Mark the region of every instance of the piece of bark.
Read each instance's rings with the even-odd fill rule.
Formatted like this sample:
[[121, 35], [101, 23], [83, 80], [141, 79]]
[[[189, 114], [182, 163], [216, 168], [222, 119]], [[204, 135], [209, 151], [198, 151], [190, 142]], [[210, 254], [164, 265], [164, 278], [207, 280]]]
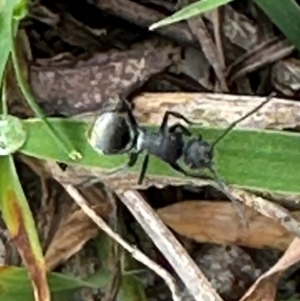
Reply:
[[35, 95], [39, 100], [41, 106], [48, 111], [52, 106], [52, 102], [57, 102], [58, 106], [57, 110], [61, 113], [71, 115], [78, 112], [95, 111], [99, 110], [103, 106], [109, 104], [116, 104], [120, 97], [126, 97], [141, 86], [153, 75], [161, 72], [172, 63], [172, 56], [178, 53], [179, 49], [172, 44], [159, 39], [155, 39], [133, 46], [131, 50], [118, 52], [113, 51], [103, 54], [99, 54], [85, 62], [81, 62], [74, 68], [50, 69], [52, 68], [32, 68], [30, 82]]
[[[180, 48], [171, 43], [161, 39], [151, 39], [144, 42], [133, 45], [131, 49], [127, 51], [118, 51], [114, 50], [104, 53], [100, 53], [86, 61], [81, 61], [72, 67], [42, 67], [32, 66], [30, 69], [30, 83], [32, 91], [37, 101], [42, 108], [45, 114], [62, 114], [68, 116], [85, 112], [95, 112], [108, 105], [116, 105], [120, 97], [128, 97], [130, 93], [134, 92], [146, 82], [151, 76], [161, 72], [172, 64], [180, 52]], [[12, 113], [18, 112], [24, 110], [23, 105], [20, 101], [20, 94], [13, 95], [12, 92], [9, 98], [11, 102], [15, 104], [12, 107]]]

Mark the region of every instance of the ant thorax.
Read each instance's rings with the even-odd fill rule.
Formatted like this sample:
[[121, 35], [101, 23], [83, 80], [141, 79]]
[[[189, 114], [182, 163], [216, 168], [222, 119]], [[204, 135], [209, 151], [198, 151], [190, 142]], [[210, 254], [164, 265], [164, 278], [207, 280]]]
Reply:
[[95, 151], [102, 154], [116, 154], [126, 152], [131, 146], [133, 137], [133, 133], [131, 128], [128, 123], [125, 117], [114, 112], [103, 112], [96, 120], [89, 134], [88, 141]]
[[134, 146], [134, 151], [138, 152], [136, 153], [142, 152], [145, 148], [145, 144], [147, 136], [147, 131], [142, 128], [139, 127], [137, 130], [137, 137], [136, 142]]

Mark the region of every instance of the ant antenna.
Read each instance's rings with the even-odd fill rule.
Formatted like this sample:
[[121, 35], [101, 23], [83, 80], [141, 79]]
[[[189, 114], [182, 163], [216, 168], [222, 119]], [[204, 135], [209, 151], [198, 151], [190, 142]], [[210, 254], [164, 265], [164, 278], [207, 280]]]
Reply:
[[276, 96], [276, 92], [272, 92], [266, 99], [266, 100], [262, 102], [262, 103], [252, 110], [240, 118], [235, 121], [226, 129], [224, 131], [212, 144], [212, 148], [214, 148], [216, 145], [218, 143], [239, 123], [247, 118], [253, 114], [261, 108], [266, 104], [274, 97]]
[[228, 197], [235, 207], [239, 216], [244, 222], [246, 227], [249, 227], [249, 223], [244, 213], [244, 211], [239, 202], [231, 193], [227, 191], [225, 183], [221, 180], [216, 171], [211, 167], [209, 167], [210, 172], [213, 174], [214, 178], [215, 181], [218, 187], [218, 189]]

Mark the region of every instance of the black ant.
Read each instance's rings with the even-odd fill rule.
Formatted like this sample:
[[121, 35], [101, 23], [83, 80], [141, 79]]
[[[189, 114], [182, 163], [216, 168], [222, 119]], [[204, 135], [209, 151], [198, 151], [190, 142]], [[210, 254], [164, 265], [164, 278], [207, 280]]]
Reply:
[[[257, 111], [272, 99], [273, 92], [268, 98], [255, 108], [234, 122], [211, 144], [204, 140], [202, 136], [194, 136], [186, 127], [178, 123], [168, 127], [168, 118], [172, 116], [184, 121], [190, 125], [196, 125], [178, 112], [166, 111], [158, 131], [152, 132], [140, 126], [133, 115], [130, 105], [124, 99], [125, 116], [116, 111], [104, 112], [96, 121], [90, 133], [89, 142], [96, 151], [105, 154], [114, 154], [129, 153], [129, 159], [126, 165], [109, 173], [112, 174], [133, 166], [136, 164], [138, 157], [142, 152], [146, 152], [138, 182], [138, 184], [142, 184], [146, 173], [149, 161], [150, 155], [154, 155], [170, 165], [173, 169], [182, 174], [189, 177], [209, 180], [213, 180], [217, 183], [219, 190], [223, 192], [234, 204], [237, 208], [240, 215], [243, 216], [237, 200], [226, 190], [225, 185], [220, 179], [212, 166], [213, 162], [214, 149], [218, 142], [222, 140], [236, 125]], [[182, 158], [186, 166], [192, 170], [208, 169], [213, 176], [187, 171], [177, 162]], [[184, 136], [189, 137], [187, 141], [184, 140]]]

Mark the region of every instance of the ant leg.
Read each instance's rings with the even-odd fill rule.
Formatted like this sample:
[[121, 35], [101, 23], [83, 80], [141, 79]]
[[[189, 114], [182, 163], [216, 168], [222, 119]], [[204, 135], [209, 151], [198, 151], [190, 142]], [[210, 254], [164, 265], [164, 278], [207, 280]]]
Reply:
[[163, 120], [161, 124], [160, 129], [161, 131], [165, 130], [165, 129], [167, 125], [169, 116], [173, 116], [179, 119], [183, 120], [187, 123], [191, 125], [193, 124], [196, 125], [196, 124], [201, 125], [201, 123], [195, 123], [191, 121], [185, 117], [181, 114], [173, 111], [166, 111], [164, 115]]
[[216, 188], [221, 191], [224, 195], [226, 195], [228, 199], [232, 202], [236, 209], [238, 214], [245, 223], [245, 224], [248, 228], [249, 224], [248, 221], [245, 216], [244, 211], [237, 198], [236, 198], [228, 191], [227, 190], [224, 182], [220, 179], [218, 175], [214, 169], [210, 167], [209, 169], [214, 176], [217, 186]]
[[[183, 135], [190, 136], [188, 137], [192, 136], [192, 134], [187, 128], [180, 124], [176, 124], [174, 125], [169, 128], [169, 132], [171, 133], [175, 131], [178, 128], [180, 128], [183, 134]], [[202, 135], [200, 134], [197, 135], [197, 140], [202, 141], [203, 139]]]
[[191, 136], [192, 134], [187, 128], [182, 125], [178, 123], [179, 124], [175, 124], [169, 128], [169, 132], [172, 133], [178, 128], [181, 130], [183, 134], [187, 136]]
[[124, 165], [120, 167], [116, 168], [112, 170], [107, 173], [105, 173], [105, 177], [107, 174], [108, 176], [119, 173], [120, 172], [124, 171], [133, 166], [136, 164], [139, 154], [140, 153], [130, 153], [128, 162]]
[[243, 210], [238, 200], [229, 192], [227, 190], [224, 183], [218, 176], [214, 170], [215, 169], [209, 168], [209, 169], [215, 177], [206, 176], [206, 175], [195, 174], [187, 172], [177, 163], [169, 163], [172, 168], [185, 175], [191, 177], [196, 178], [200, 178], [206, 180], [213, 180], [216, 182], [217, 186], [216, 188], [224, 194], [225, 194], [227, 198], [231, 201], [236, 208], [237, 212], [241, 218], [245, 223], [245, 224], [247, 228], [249, 224], [246, 218], [245, 217]]
[[123, 103], [125, 108], [125, 113], [120, 113], [122, 114], [126, 114], [128, 118], [131, 128], [134, 133], [135, 138], [134, 138], [130, 148], [132, 148], [134, 145], [135, 141], [137, 138], [138, 134], [138, 130], [139, 126], [132, 112], [131, 106], [129, 102], [126, 99], [122, 98], [121, 101], [122, 105]]
[[126, 113], [128, 117], [130, 122], [134, 129], [138, 127], [137, 121], [136, 120], [132, 112], [132, 110], [130, 106], [130, 104], [127, 100], [123, 99], [122, 100], [122, 101], [125, 107]]
[[210, 176], [204, 174], [200, 174], [192, 173], [188, 172], [181, 167], [178, 163], [169, 163], [169, 164], [172, 168], [180, 173], [185, 175], [186, 176], [194, 178], [202, 179], [207, 180], [214, 180], [214, 178]]
[[141, 185], [143, 181], [148, 167], [149, 159], [149, 154], [146, 154], [146, 155], [143, 162], [141, 172], [139, 177], [138, 184]]

